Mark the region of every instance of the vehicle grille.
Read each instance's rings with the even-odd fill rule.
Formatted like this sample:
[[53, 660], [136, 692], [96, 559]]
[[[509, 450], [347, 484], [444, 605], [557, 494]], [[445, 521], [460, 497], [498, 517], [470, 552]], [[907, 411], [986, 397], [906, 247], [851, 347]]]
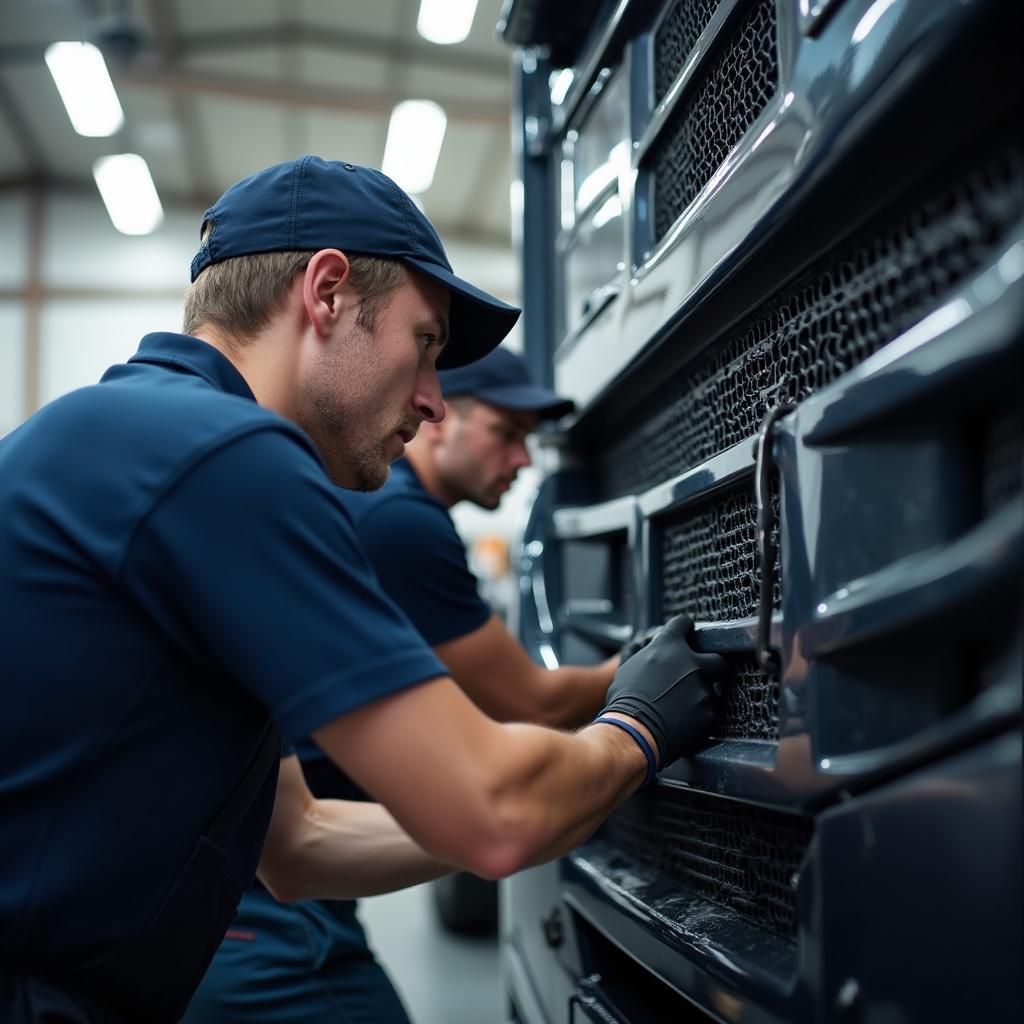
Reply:
[[982, 482], [983, 508], [986, 514], [990, 514], [1021, 495], [1024, 490], [1024, 414], [1018, 405], [995, 416], [987, 427], [983, 452], [983, 471]]
[[720, 0], [678, 0], [666, 14], [655, 33], [654, 44], [655, 99], [659, 103], [668, 92], [719, 5]]
[[[756, 547], [757, 513], [752, 481], [748, 481], [741, 487], [716, 495], [709, 501], [687, 507], [663, 519], [661, 539], [661, 622], [680, 612], [701, 621], [725, 621], [747, 618], [756, 614], [759, 606], [760, 576]], [[779, 521], [778, 494], [775, 490], [771, 496], [777, 543], [777, 525]], [[781, 589], [776, 570], [773, 591], [774, 607], [781, 606]]]
[[714, 699], [714, 722], [711, 735], [717, 739], [734, 739], [775, 741], [778, 737], [779, 704], [780, 692], [778, 679], [769, 676], [760, 669], [754, 653], [747, 652], [740, 654], [728, 654], [726, 659], [732, 671], [732, 678], [723, 684], [722, 696]]
[[767, 409], [782, 401], [799, 401], [850, 370], [931, 312], [948, 291], [987, 263], [1010, 228], [1024, 218], [1024, 154], [1016, 144], [988, 153], [978, 160], [899, 201], [869, 227], [824, 256], [645, 400], [632, 420], [616, 424], [614, 438], [605, 438], [600, 463], [602, 497], [638, 492], [678, 474], [756, 433]]
[[795, 938], [797, 919], [796, 890], [794, 884], [812, 835], [813, 825], [809, 818], [748, 805], [666, 785], [660, 785], [636, 794], [608, 819], [603, 836], [616, 849], [710, 901], [730, 908], [744, 918], [790, 941]]
[[653, 171], [655, 240], [661, 239], [689, 205], [765, 108], [778, 87], [778, 67], [776, 51], [776, 0], [755, 0], [750, 10], [724, 42], [722, 50], [691, 97], [683, 99], [670, 116], [651, 150], [650, 165]]

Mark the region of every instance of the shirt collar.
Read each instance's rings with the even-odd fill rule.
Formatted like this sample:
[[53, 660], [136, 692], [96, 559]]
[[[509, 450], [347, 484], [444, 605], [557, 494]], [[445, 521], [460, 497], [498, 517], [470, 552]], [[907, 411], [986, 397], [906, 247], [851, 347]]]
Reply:
[[229, 359], [211, 345], [195, 337], [169, 332], [157, 332], [145, 335], [142, 339], [137, 353], [129, 359], [128, 363], [144, 363], [169, 366], [192, 373], [202, 378], [218, 390], [255, 401], [255, 397], [245, 380]]

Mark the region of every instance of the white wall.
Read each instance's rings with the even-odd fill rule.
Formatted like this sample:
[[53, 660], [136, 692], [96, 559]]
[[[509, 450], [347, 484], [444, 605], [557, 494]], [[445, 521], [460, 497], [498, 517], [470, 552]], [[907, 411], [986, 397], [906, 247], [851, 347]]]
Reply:
[[40, 400], [44, 404], [72, 390], [97, 381], [109, 366], [126, 361], [136, 350], [141, 336], [153, 330], [179, 331], [181, 324], [181, 301], [173, 299], [87, 299], [54, 299], [44, 305], [41, 321], [40, 380]]
[[150, 235], [134, 237], [123, 235], [114, 228], [99, 200], [87, 195], [64, 195], [56, 194], [43, 205], [42, 276], [44, 284], [54, 287], [104, 290], [117, 289], [174, 289], [183, 293], [189, 281], [189, 265], [198, 247], [202, 210], [167, 210], [161, 226]]
[[170, 211], [160, 229], [145, 238], [129, 238], [114, 230], [97, 195], [51, 194], [42, 199], [40, 246], [37, 373], [38, 395], [27, 394], [30, 317], [30, 201], [26, 192], [0, 195], [0, 437], [32, 411], [33, 397], [43, 404], [72, 389], [94, 382], [111, 363], [123, 361], [135, 351], [140, 336], [149, 330], [180, 329], [181, 299], [188, 281], [188, 266], [197, 245], [200, 211]]

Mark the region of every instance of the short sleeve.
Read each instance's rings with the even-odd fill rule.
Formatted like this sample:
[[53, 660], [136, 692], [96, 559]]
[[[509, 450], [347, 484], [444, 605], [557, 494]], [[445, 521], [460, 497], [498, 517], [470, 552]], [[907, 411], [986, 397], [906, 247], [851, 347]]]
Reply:
[[264, 430], [229, 442], [193, 465], [161, 495], [128, 547], [119, 576], [121, 583], [145, 609], [163, 633], [195, 659], [228, 673], [240, 686], [268, 708], [287, 736], [304, 736], [342, 714], [411, 685], [448, 673], [398, 607], [383, 593], [359, 543], [350, 518], [314, 456], [284, 431]]
[[491, 609], [478, 593], [476, 579], [468, 568], [464, 546], [447, 512], [435, 502], [417, 495], [399, 493], [381, 502], [359, 520], [357, 530], [385, 590], [405, 612], [428, 643], [434, 646], [476, 630], [491, 617]]

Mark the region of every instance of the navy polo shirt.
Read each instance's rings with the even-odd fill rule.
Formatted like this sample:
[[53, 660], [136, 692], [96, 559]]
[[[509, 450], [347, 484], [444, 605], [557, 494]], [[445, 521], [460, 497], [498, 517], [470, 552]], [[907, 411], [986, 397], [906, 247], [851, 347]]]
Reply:
[[391, 475], [380, 491], [364, 493], [340, 490], [341, 500], [353, 518], [358, 534], [385, 591], [397, 602], [432, 647], [482, 627], [491, 615], [490, 606], [480, 597], [476, 579], [468, 567], [464, 545], [445, 506], [425, 489], [408, 460], [400, 459], [393, 464]]
[[[400, 458], [392, 465], [391, 474], [382, 488], [373, 492], [338, 491], [340, 500], [350, 514], [360, 539], [386, 593], [397, 603], [432, 647], [476, 630], [488, 621], [493, 611], [478, 593], [477, 580], [468, 567], [465, 548], [446, 507], [426, 490], [408, 461]], [[308, 737], [297, 741], [296, 747], [311, 787], [318, 796], [350, 797], [350, 784]]]
[[[446, 671], [394, 603], [384, 596], [307, 435], [257, 403], [239, 372], [211, 346], [185, 335], [148, 335], [128, 364], [111, 368], [100, 383], [53, 401], [0, 443], [0, 957], [63, 970], [115, 950], [143, 932], [198, 839], [236, 784], [269, 720], [291, 736], [302, 736], [355, 708]], [[242, 886], [252, 880], [274, 796], [272, 777], [228, 849], [228, 874]]]

